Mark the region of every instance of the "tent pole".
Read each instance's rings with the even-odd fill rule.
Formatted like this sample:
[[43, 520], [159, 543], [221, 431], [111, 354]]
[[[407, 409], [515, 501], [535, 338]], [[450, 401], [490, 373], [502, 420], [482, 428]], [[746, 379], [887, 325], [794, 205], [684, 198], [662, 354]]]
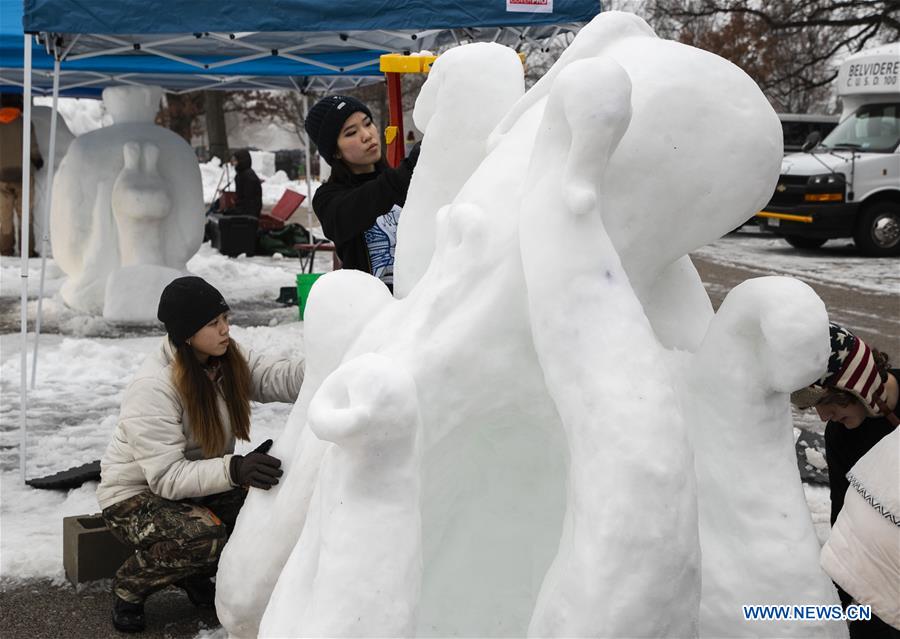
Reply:
[[[309, 136], [304, 127], [305, 165], [305, 176], [307, 191], [307, 228], [309, 232], [309, 242], [313, 243], [312, 232], [313, 217], [312, 200], [311, 173], [311, 167], [310, 144]], [[302, 101], [303, 117], [305, 118], [308, 111], [308, 97], [306, 93], [302, 93]]]
[[59, 87], [60, 62], [57, 54], [54, 61], [52, 104], [49, 144], [49, 152], [45, 198], [46, 207], [42, 222], [41, 255], [41, 269], [35, 328], [35, 334], [31, 373], [31, 388], [35, 389], [42, 316], [42, 306], [46, 268], [46, 257], [48, 248], [50, 211], [52, 200], [56, 145]]
[[23, 38], [24, 72], [23, 107], [22, 186], [20, 235], [21, 257], [21, 333], [22, 341], [21, 348], [20, 425], [20, 474], [24, 484], [26, 477], [27, 428], [27, 353], [28, 349], [27, 326], [28, 264], [29, 252], [30, 207], [31, 153], [31, 111], [32, 89], [32, 59], [31, 36], [26, 33]]
[[394, 140], [387, 140], [387, 162], [392, 167], [397, 167], [405, 156], [405, 137], [403, 127], [402, 89], [400, 73], [394, 72], [385, 72], [389, 107], [389, 113], [390, 125], [388, 129], [394, 128]]

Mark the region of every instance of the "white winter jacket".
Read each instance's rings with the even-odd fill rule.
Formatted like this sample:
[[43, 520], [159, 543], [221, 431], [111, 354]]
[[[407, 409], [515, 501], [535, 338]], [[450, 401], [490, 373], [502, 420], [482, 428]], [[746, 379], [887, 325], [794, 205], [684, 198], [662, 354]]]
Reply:
[[855, 464], [847, 476], [851, 484], [847, 491], [844, 504], [821, 554], [821, 564], [828, 575], [859, 603], [870, 605], [873, 613], [892, 626], [900, 630], [900, 427], [886, 436]]
[[[192, 435], [192, 430], [172, 378], [174, 351], [168, 337], [164, 337], [159, 348], [148, 356], [127, 388], [113, 437], [101, 460], [101, 480], [97, 490], [97, 499], [102, 509], [142, 492], [150, 491], [166, 499], [177, 500], [225, 492], [235, 486], [230, 476], [229, 465], [234, 449], [234, 440], [226, 405], [220, 393], [217, 399], [219, 414], [226, 432], [226, 455], [207, 459]], [[298, 396], [304, 373], [304, 361], [265, 359], [251, 352], [247, 358], [251, 374], [252, 400], [263, 402], [294, 402]]]

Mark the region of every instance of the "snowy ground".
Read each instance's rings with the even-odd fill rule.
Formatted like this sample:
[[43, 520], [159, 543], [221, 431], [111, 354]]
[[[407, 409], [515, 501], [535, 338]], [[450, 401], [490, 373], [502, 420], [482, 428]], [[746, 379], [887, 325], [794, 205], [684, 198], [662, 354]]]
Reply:
[[[42, 476], [100, 458], [111, 434], [123, 390], [145, 354], [156, 347], [162, 334], [161, 327], [140, 328], [112, 325], [98, 319], [79, 316], [62, 305], [57, 294], [63, 275], [50, 259], [44, 300], [45, 326], [51, 334], [42, 337], [36, 387], [29, 398], [28, 477]], [[14, 318], [3, 322], [0, 337], [0, 572], [0, 583], [13, 583], [30, 578], [47, 578], [63, 583], [61, 517], [98, 511], [92, 483], [66, 493], [30, 489], [21, 483], [18, 471], [19, 424], [20, 336], [15, 330], [18, 312], [8, 312]], [[274, 302], [280, 287], [292, 285], [300, 268], [297, 259], [262, 257], [230, 259], [205, 245], [188, 265], [191, 271], [209, 280], [222, 291], [234, 309], [234, 337], [245, 346], [294, 357], [301, 353], [303, 328], [295, 307], [283, 307]], [[761, 273], [770, 271], [799, 273], [802, 277], [889, 292], [900, 291], [900, 273], [895, 260], [869, 260], [856, 257], [846, 243], [838, 243], [821, 255], [799, 254], [779, 241], [747, 233], [728, 237], [700, 251], [705, 258], [759, 269]], [[238, 446], [238, 452], [245, 451], [266, 438], [278, 435], [291, 407], [285, 403], [253, 406], [253, 443]], [[829, 496], [825, 486], [803, 485], [820, 540], [828, 535]], [[12, 309], [19, 294], [19, 260], [3, 257], [0, 261], [0, 304]], [[29, 262], [29, 316], [35, 315], [40, 259]], [[796, 425], [814, 429], [820, 426], [813, 414], [796, 415]], [[316, 272], [329, 270], [330, 254], [317, 256]], [[813, 450], [811, 462], [819, 462]]]
[[900, 295], [900, 264], [896, 258], [867, 258], [859, 255], [850, 239], [829, 240], [821, 249], [814, 251], [799, 251], [777, 236], [761, 233], [747, 225], [741, 231], [696, 251], [695, 254], [715, 262], [727, 265], [737, 265], [756, 270], [762, 275], [788, 273], [810, 283], [818, 282], [881, 293]]

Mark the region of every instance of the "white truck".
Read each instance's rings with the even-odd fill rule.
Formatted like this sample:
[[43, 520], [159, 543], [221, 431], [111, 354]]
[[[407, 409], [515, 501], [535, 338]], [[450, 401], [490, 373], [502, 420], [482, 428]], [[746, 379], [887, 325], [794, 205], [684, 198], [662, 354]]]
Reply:
[[781, 235], [793, 246], [806, 249], [818, 248], [831, 238], [852, 237], [861, 254], [872, 256], [900, 256], [900, 82], [900, 43], [892, 43], [863, 51], [848, 57], [839, 69], [837, 89], [843, 104], [841, 122], [823, 139], [814, 132], [804, 145], [804, 152], [787, 155], [783, 160], [780, 177], [772, 198], [764, 210], [756, 214], [762, 229]]

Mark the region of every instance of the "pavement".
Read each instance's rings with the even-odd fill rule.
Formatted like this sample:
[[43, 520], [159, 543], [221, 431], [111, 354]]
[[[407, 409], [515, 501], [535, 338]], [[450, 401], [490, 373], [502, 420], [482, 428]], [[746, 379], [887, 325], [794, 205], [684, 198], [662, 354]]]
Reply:
[[183, 591], [171, 587], [149, 597], [145, 605], [147, 629], [139, 635], [130, 635], [116, 631], [111, 622], [112, 596], [110, 592], [110, 580], [95, 582], [78, 589], [68, 584], [58, 586], [47, 579], [15, 584], [0, 584], [0, 633], [4, 639], [92, 639], [134, 636], [146, 639], [193, 638], [205, 630], [204, 636], [210, 636], [210, 631], [220, 626], [214, 610], [197, 608], [192, 605]]
[[[24, 583], [0, 585], [0, 629], [3, 639], [73, 639], [129, 636], [115, 630], [111, 623], [111, 580], [103, 580], [86, 584], [77, 589], [69, 584], [55, 586], [50, 580], [36, 580]], [[225, 639], [214, 610], [195, 608], [182, 591], [173, 587], [152, 595], [145, 604], [147, 630], [138, 636], [145, 639], [193, 638], [205, 630], [204, 637]], [[828, 485], [827, 469], [815, 468], [806, 461], [805, 448], [815, 448], [824, 454], [824, 441], [821, 434], [801, 428], [801, 434], [796, 445], [799, 469], [804, 482]]]

